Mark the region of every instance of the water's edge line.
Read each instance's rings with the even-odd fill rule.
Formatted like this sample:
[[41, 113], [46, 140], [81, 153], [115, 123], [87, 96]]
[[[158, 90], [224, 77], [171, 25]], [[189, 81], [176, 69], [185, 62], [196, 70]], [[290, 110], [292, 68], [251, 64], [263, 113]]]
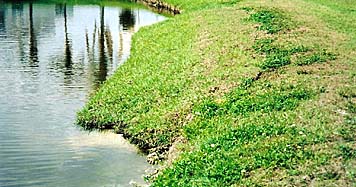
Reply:
[[165, 1], [157, 0], [131, 0], [131, 1], [142, 4], [149, 7], [156, 9], [160, 11], [164, 10], [169, 12], [175, 15], [176, 14], [181, 14], [182, 12], [182, 10], [177, 7], [164, 2]]

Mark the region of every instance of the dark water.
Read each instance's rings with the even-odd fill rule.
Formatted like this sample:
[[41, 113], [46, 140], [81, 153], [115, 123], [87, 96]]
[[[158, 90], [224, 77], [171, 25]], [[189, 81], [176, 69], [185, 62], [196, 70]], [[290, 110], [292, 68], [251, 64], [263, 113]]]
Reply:
[[135, 8], [126, 9], [115, 6], [49, 4], [27, 3], [5, 3], [0, 1], [0, 186], [127, 186], [131, 180], [142, 182], [142, 176], [148, 167], [143, 156], [138, 155], [136, 150], [117, 135], [109, 133], [87, 133], [74, 125], [76, 111], [83, 106], [89, 93], [96, 89], [129, 55], [131, 37], [141, 26], [148, 25], [163, 20], [163, 17], [143, 9]]

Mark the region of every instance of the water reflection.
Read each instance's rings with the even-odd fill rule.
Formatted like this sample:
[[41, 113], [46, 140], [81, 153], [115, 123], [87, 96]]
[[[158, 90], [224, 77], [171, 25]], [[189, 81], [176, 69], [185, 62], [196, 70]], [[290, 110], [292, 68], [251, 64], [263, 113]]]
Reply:
[[30, 66], [35, 67], [39, 65], [37, 65], [38, 61], [38, 52], [36, 36], [35, 34], [33, 22], [33, 5], [31, 2], [29, 5], [29, 35], [30, 33], [29, 42], [29, 60]]
[[68, 26], [67, 15], [67, 11], [66, 4], [64, 4], [64, 22], [65, 41], [65, 68], [67, 69], [66, 73], [67, 71], [70, 75], [71, 71], [70, 71], [72, 68], [72, 63], [71, 40], [69, 39], [68, 32]]
[[56, 16], [62, 16], [64, 13], [64, 9], [65, 5], [63, 4], [55, 4], [55, 12]]
[[3, 4], [0, 4], [0, 33], [3, 32], [7, 31], [6, 30], [5, 23], [5, 13], [6, 9], [5, 9]]
[[142, 26], [157, 22], [165, 18], [145, 10], [137, 9], [124, 9], [117, 7], [90, 5], [70, 5], [66, 3], [51, 4], [25, 3], [5, 3], [0, 0], [0, 142], [0, 186], [128, 186], [130, 179], [140, 180], [146, 167], [144, 158], [139, 156], [132, 150], [121, 144], [113, 143], [117, 139], [116, 135], [105, 136], [98, 133], [93, 136], [103, 138], [105, 143], [95, 141], [92, 135], [81, 131], [74, 125], [76, 111], [82, 107], [88, 94], [94, 90], [126, 60], [130, 51], [131, 36]]
[[[29, 67], [31, 72], [38, 72], [34, 68], [40, 66], [42, 60], [45, 62], [54, 62], [52, 69], [65, 74], [65, 82], [70, 83], [77, 76], [86, 72], [88, 81], [92, 83], [92, 87], [95, 89], [111, 75], [115, 69], [128, 57], [132, 35], [142, 26], [147, 25], [151, 22], [162, 20], [163, 17], [148, 15], [146, 11], [139, 11], [136, 9], [124, 9], [112, 7], [99, 6], [88, 6], [91, 12], [90, 16], [85, 14], [81, 8], [63, 3], [53, 5], [47, 4], [43, 6], [35, 3], [29, 3], [25, 4], [16, 2], [10, 5], [1, 2], [0, 15], [0, 31], [5, 33], [8, 29], [12, 32], [10, 36], [4, 34], [0, 36], [11, 37], [17, 41], [17, 50], [13, 52], [17, 54], [20, 62]], [[141, 12], [144, 16], [141, 18], [137, 15]], [[62, 42], [59, 41], [60, 36], [64, 36]], [[60, 43], [64, 44], [62, 50], [60, 48]], [[77, 11], [77, 15], [73, 14], [75, 8]], [[10, 8], [11, 15], [7, 14]], [[62, 33], [60, 25], [62, 25]]]
[[99, 70], [98, 74], [97, 79], [99, 82], [102, 82], [106, 80], [107, 72], [107, 59], [105, 49], [105, 27], [104, 23], [105, 13], [105, 8], [103, 7], [101, 7], [100, 12], [100, 21], [99, 40]]
[[121, 24], [123, 28], [123, 30], [129, 30], [133, 28], [135, 24], [135, 15], [134, 15], [132, 10], [128, 9], [125, 9], [120, 12], [120, 14], [119, 19]]
[[13, 15], [22, 14], [23, 10], [23, 4], [22, 3], [18, 3], [16, 2], [11, 5], [12, 9], [11, 7]]

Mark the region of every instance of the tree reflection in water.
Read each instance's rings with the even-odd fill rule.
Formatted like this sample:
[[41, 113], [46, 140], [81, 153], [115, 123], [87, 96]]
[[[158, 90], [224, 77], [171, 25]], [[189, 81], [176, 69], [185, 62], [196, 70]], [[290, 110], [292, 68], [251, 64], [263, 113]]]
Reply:
[[64, 6], [64, 21], [65, 39], [65, 52], [64, 59], [65, 63], [66, 73], [69, 74], [71, 73], [72, 65], [72, 57], [71, 40], [69, 39], [68, 32], [68, 28], [67, 8], [65, 3]]
[[102, 82], [106, 80], [107, 72], [107, 58], [105, 52], [105, 27], [104, 23], [105, 15], [105, 8], [103, 7], [101, 7], [100, 12], [100, 20], [99, 37], [98, 36], [99, 43], [98, 41], [99, 49], [99, 70], [98, 74], [97, 79], [99, 82]]
[[[95, 77], [96, 83], [94, 86], [97, 87], [103, 82], [107, 79], [108, 74], [109, 70], [109, 66], [113, 64], [114, 56], [114, 47], [113, 36], [109, 26], [105, 22], [105, 7], [101, 5], [100, 10], [99, 22], [95, 21], [92, 37], [89, 32], [86, 28], [85, 33], [85, 41], [87, 57], [90, 64], [91, 69]], [[132, 34], [134, 31], [134, 27], [136, 23], [135, 15], [132, 10], [128, 9], [124, 9], [119, 11], [119, 26], [123, 29], [119, 29], [118, 52], [118, 57], [117, 61], [121, 62], [123, 57], [124, 39], [123, 32]], [[97, 48], [98, 53], [94, 53]], [[98, 54], [97, 58], [95, 54]]]
[[11, 8], [14, 15], [17, 15], [15, 14], [20, 13], [20, 15], [22, 15], [23, 9], [23, 4], [18, 2], [13, 2], [15, 3], [11, 4]]
[[[106, 10], [105, 6], [100, 6], [99, 11], [99, 15], [91, 28], [85, 30], [84, 35], [85, 49], [87, 56], [91, 80], [93, 80], [93, 86], [96, 88], [107, 79], [109, 72], [113, 69], [127, 57], [125, 55], [129, 48], [126, 44], [131, 40], [131, 37], [135, 30], [136, 16], [132, 9], [118, 9], [118, 20], [119, 30], [118, 34], [113, 35], [110, 28], [110, 21], [106, 22], [105, 18], [109, 20], [112, 18], [106, 18], [106, 14], [110, 14], [110, 9]], [[72, 37], [76, 36], [70, 34], [70, 7], [65, 3], [56, 4], [54, 8], [54, 15], [61, 17], [63, 21], [62, 24], [64, 26], [63, 31], [64, 47], [61, 51], [51, 57], [55, 65], [54, 69], [64, 73], [65, 85], [70, 84], [78, 75], [76, 74], [86, 70], [83, 63], [73, 63], [77, 61], [74, 52], [74, 47]], [[39, 53], [38, 40], [39, 36], [36, 37], [36, 33], [41, 36], [41, 29], [36, 26], [45, 21], [41, 20], [37, 23], [35, 19], [36, 9], [31, 1], [28, 5], [29, 7], [29, 28], [27, 33], [29, 37], [28, 40], [28, 47], [23, 48], [25, 51], [28, 50], [28, 55], [21, 55], [28, 59], [25, 60], [30, 67], [39, 67]], [[23, 5], [12, 4], [13, 14], [23, 14]], [[0, 8], [0, 30], [5, 28], [5, 12]], [[119, 36], [118, 43], [114, 43], [114, 36]], [[93, 28], [93, 32], [89, 31]]]
[[2, 7], [6, 5], [0, 4], [0, 33], [2, 32], [6, 32], [5, 21], [5, 16], [6, 12], [5, 11], [6, 9]]
[[136, 20], [132, 10], [128, 9], [125, 9], [121, 11], [119, 17], [120, 24], [122, 25], [124, 31], [125, 30], [129, 30], [133, 28], [135, 24], [135, 20]]
[[30, 32], [29, 30], [30, 37], [29, 42], [29, 60], [30, 66], [35, 67], [39, 66], [38, 65], [38, 54], [37, 41], [34, 29], [33, 12], [33, 5], [31, 2], [29, 5], [29, 21], [30, 23], [29, 28]]

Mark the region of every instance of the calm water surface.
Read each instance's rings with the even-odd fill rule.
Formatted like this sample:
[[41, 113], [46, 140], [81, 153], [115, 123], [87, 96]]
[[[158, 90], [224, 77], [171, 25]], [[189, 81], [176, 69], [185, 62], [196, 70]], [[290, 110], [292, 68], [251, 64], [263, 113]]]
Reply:
[[93, 92], [129, 55], [131, 37], [140, 27], [162, 21], [163, 17], [143, 9], [113, 7], [93, 5], [42, 4], [34, 3], [5, 3], [0, 1], [0, 186], [128, 186], [131, 180], [142, 182], [142, 176], [148, 167], [143, 156], [138, 155], [135, 149], [124, 141], [119, 135], [108, 133], [87, 133], [74, 125], [75, 114], [84, 104], [89, 93]]

